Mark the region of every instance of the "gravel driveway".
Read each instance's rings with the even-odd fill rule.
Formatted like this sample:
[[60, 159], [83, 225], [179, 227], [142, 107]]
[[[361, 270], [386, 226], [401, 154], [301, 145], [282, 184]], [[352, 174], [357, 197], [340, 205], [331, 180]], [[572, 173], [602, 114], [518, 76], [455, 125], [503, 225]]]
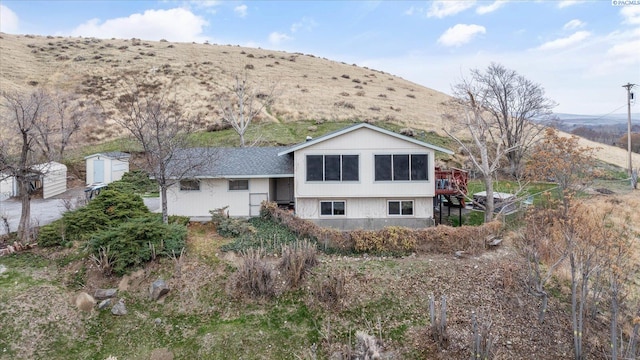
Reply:
[[[60, 218], [67, 210], [67, 203], [76, 204], [78, 200], [84, 200], [84, 187], [69, 189], [64, 193], [49, 199], [33, 199], [31, 202], [31, 217], [33, 224], [44, 225], [48, 224]], [[0, 198], [0, 216], [8, 218], [10, 232], [17, 231], [18, 226], [21, 213], [21, 204], [19, 198]], [[153, 212], [159, 211], [159, 198], [144, 198], [145, 205]], [[6, 234], [7, 230], [4, 225], [0, 222], [0, 235]]]

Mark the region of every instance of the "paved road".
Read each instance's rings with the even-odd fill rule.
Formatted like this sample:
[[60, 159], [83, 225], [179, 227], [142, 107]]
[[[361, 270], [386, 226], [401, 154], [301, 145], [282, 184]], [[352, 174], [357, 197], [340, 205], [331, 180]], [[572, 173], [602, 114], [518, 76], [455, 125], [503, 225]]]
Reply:
[[[80, 199], [84, 199], [84, 187], [66, 190], [67, 192], [49, 199], [35, 199], [31, 201], [31, 218], [33, 223], [42, 226], [50, 223], [60, 218], [67, 210], [66, 203], [71, 202], [74, 204]], [[7, 217], [9, 225], [9, 231], [17, 231], [22, 208], [19, 199], [15, 198], [0, 198], [0, 216]], [[144, 201], [148, 208], [153, 212], [158, 212], [160, 207], [159, 198], [145, 198]], [[7, 230], [4, 225], [4, 222], [0, 221], [0, 235], [6, 234]]]

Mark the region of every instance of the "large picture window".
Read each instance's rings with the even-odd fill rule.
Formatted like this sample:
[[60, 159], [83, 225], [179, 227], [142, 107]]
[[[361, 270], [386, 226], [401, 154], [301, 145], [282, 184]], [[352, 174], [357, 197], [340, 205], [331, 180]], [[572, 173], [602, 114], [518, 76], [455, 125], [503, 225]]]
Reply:
[[306, 155], [307, 177], [307, 181], [359, 181], [359, 155]]
[[424, 181], [428, 180], [428, 154], [394, 154], [392, 155], [375, 155], [374, 159], [375, 171], [375, 181]]
[[320, 201], [320, 214], [323, 216], [342, 216], [346, 214], [346, 208], [345, 210], [346, 205], [345, 201]]
[[179, 182], [181, 192], [182, 191], [199, 191], [200, 189], [200, 181], [196, 179], [184, 179]]
[[228, 187], [229, 191], [237, 191], [248, 190], [249, 186], [249, 182], [246, 178], [245, 180], [229, 180], [228, 183]]
[[414, 202], [411, 200], [393, 200], [388, 202], [388, 215], [395, 216], [412, 216], [414, 213]]

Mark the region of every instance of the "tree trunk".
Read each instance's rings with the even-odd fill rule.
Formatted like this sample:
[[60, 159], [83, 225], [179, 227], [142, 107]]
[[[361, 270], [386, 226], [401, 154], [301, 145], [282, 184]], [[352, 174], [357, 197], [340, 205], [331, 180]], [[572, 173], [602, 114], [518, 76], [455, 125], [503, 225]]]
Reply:
[[160, 186], [161, 196], [161, 200], [162, 216], [162, 220], [164, 224], [168, 224], [168, 214], [167, 193], [167, 187], [166, 185], [162, 185]]
[[574, 346], [574, 360], [582, 360], [581, 346], [580, 339], [578, 335], [579, 329], [578, 321], [577, 290], [577, 278], [576, 273], [577, 271], [575, 262], [575, 258], [573, 254], [570, 255], [571, 277], [571, 299], [572, 321], [573, 334]]
[[485, 223], [490, 222], [493, 220], [494, 211], [495, 207], [494, 202], [494, 195], [493, 182], [491, 176], [492, 175], [484, 176], [484, 180], [486, 191], [485, 213], [484, 220]]
[[15, 177], [19, 185], [19, 195], [21, 202], [21, 215], [19, 224], [18, 229], [18, 240], [23, 244], [27, 244], [31, 241], [30, 237], [31, 229], [30, 208], [31, 192], [29, 187], [30, 185], [28, 179], [23, 175]]

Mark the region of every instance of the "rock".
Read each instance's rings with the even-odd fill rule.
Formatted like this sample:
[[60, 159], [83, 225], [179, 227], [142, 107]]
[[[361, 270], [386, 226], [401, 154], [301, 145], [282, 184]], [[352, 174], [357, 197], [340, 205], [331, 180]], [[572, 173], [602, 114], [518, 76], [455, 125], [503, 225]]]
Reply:
[[77, 295], [77, 296], [75, 300], [75, 304], [77, 308], [83, 311], [91, 311], [95, 306], [96, 302], [94, 298], [86, 292], [82, 292]]
[[144, 277], [144, 270], [140, 270], [136, 271], [129, 275], [125, 275], [119, 283], [118, 287], [119, 291], [128, 291], [130, 287], [131, 286], [135, 287], [139, 286], [139, 285]]
[[117, 304], [116, 304], [112, 307], [111, 312], [112, 314], [118, 316], [122, 316], [127, 314], [127, 310], [124, 301], [124, 299], [120, 299]]
[[156, 318], [155, 317], [154, 322], [156, 325], [160, 325], [162, 323], [162, 319], [160, 318]]
[[461, 258], [466, 257], [465, 252], [463, 251], [456, 251], [454, 254], [455, 257], [457, 258]]
[[0, 265], [0, 274], [2, 274], [7, 271], [7, 267], [5, 265], [1, 264]]
[[113, 288], [111, 289], [97, 289], [94, 294], [94, 298], [98, 300], [103, 300], [105, 299], [112, 298], [116, 295], [117, 291], [118, 290]]
[[157, 300], [162, 296], [168, 293], [170, 289], [169, 288], [163, 279], [158, 279], [152, 283], [149, 290], [150, 294], [150, 299], [153, 300]]
[[100, 310], [102, 310], [110, 306], [112, 302], [112, 299], [110, 298], [103, 300], [99, 303], [98, 308]]

